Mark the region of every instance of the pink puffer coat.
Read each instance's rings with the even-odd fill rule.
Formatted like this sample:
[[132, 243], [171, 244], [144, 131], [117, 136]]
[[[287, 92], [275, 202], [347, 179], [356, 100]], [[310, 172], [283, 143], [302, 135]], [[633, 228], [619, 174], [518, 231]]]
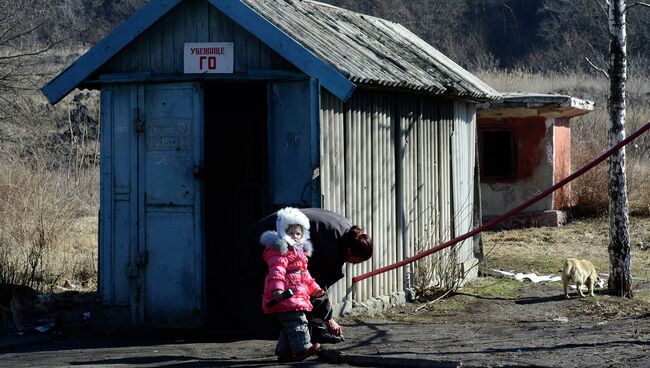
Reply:
[[[311, 244], [308, 240], [298, 247], [289, 246], [281, 238], [277, 238], [272, 244], [266, 244], [266, 248], [264, 252], [263, 257], [268, 266], [268, 273], [265, 279], [265, 286], [262, 300], [264, 313], [270, 313], [296, 311], [312, 311], [312, 306], [310, 300], [310, 296], [320, 288], [307, 269], [308, 261], [307, 254], [311, 253]], [[293, 289], [294, 293], [293, 297], [281, 301], [271, 308], [267, 307], [267, 303], [273, 299], [272, 295], [274, 290], [279, 290], [283, 291], [289, 288]]]

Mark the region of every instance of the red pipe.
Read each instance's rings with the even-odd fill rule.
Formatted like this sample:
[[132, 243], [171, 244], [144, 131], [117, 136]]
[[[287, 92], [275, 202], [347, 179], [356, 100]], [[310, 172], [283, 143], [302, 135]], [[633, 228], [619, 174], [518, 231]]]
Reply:
[[546, 190], [518, 207], [511, 210], [481, 226], [465, 234], [443, 243], [435, 247], [422, 252], [406, 259], [377, 269], [355, 277], [351, 280], [353, 284], [370, 277], [404, 266], [431, 254], [451, 246], [490, 228], [515, 214], [520, 212], [576, 178], [600, 163], [606, 159], [622, 147], [642, 134], [650, 128], [650, 120], [645, 125], [598, 157], [598, 158], [562, 180]]

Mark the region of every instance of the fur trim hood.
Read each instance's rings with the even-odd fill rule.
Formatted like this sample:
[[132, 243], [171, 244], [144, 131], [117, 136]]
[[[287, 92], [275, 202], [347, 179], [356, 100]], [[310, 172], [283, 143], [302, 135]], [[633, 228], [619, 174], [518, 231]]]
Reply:
[[290, 225], [300, 225], [303, 230], [303, 234], [302, 241], [306, 241], [310, 239], [310, 231], [309, 233], [310, 226], [309, 219], [299, 210], [292, 207], [286, 207], [278, 211], [276, 222], [276, 230], [279, 237], [285, 240], [288, 244], [293, 245], [295, 242], [286, 232]]
[[[311, 256], [313, 249], [310, 239], [310, 228], [309, 219], [298, 209], [291, 207], [287, 207], [278, 211], [276, 222], [276, 231], [265, 231], [260, 237], [260, 243], [268, 247], [277, 249], [283, 254], [287, 252], [289, 246], [296, 246], [301, 247], [308, 256]], [[301, 225], [303, 232], [303, 236], [301, 241], [297, 242], [292, 239], [285, 231], [292, 225]]]
[[[286, 254], [289, 249], [290, 244], [286, 240], [281, 238], [276, 231], [271, 231], [271, 230], [263, 233], [260, 237], [260, 243], [265, 246], [273, 249], [277, 249], [281, 254]], [[301, 247], [303, 251], [307, 256], [311, 256], [313, 252], [313, 246], [309, 240], [305, 240], [299, 243], [290, 246], [297, 247]]]

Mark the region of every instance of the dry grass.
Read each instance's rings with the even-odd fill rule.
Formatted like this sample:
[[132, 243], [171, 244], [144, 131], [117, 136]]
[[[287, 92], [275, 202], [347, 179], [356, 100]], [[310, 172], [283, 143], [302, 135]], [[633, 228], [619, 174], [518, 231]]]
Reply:
[[[525, 70], [516, 70], [505, 72], [498, 70], [489, 70], [487, 71], [479, 71], [474, 73], [477, 77], [498, 91], [503, 92], [525, 92], [548, 93], [565, 93], [571, 91], [607, 91], [608, 83], [604, 78], [596, 78], [593, 76], [585, 74], [573, 73], [568, 74], [549, 71], [543, 74], [536, 73]], [[578, 96], [577, 97], [581, 98], [593, 99], [597, 96]]]
[[[43, 291], [56, 290], [58, 286], [77, 285], [92, 289], [96, 288], [97, 268], [97, 221], [99, 185], [97, 161], [98, 145], [98, 93], [73, 93], [55, 106], [48, 105], [41, 94], [28, 85], [21, 89], [21, 96], [4, 93], [1, 97], [0, 136], [3, 143], [0, 150], [0, 281], [30, 286]], [[41, 73], [52, 64], [44, 61]], [[39, 55], [46, 58], [51, 55]]]
[[[525, 273], [536, 272], [541, 275], [552, 274], [557, 274], [561, 269], [566, 258], [585, 258], [591, 260], [599, 273], [610, 273], [610, 267], [608, 251], [609, 237], [609, 225], [606, 217], [575, 220], [565, 226], [556, 228], [546, 227], [490, 232], [483, 233], [485, 258], [483, 267], [489, 269], [498, 269]], [[633, 277], [637, 278], [650, 279], [650, 217], [632, 216], [630, 220], [630, 237], [632, 250], [632, 269]]]
[[0, 163], [0, 281], [28, 285], [40, 290], [49, 290], [65, 282], [92, 285], [96, 282], [96, 235], [97, 228], [89, 224], [96, 216], [98, 184], [96, 169], [89, 169], [82, 179], [70, 180], [67, 170], [57, 170], [50, 167], [40, 165], [40, 160], [22, 160], [14, 159]]

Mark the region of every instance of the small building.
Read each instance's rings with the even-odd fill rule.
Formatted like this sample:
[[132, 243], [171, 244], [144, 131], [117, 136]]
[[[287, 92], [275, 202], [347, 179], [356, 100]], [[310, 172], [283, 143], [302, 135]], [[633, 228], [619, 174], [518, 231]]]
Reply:
[[[101, 93], [101, 187], [99, 257], [99, 291], [103, 304], [127, 310], [132, 325], [195, 328], [211, 326], [241, 330], [260, 328], [249, 320], [251, 311], [260, 311], [259, 285], [251, 286], [250, 271], [263, 262], [258, 254], [244, 247], [246, 226], [285, 205], [325, 208], [340, 213], [366, 229], [377, 245], [371, 261], [346, 268], [346, 277], [329, 291], [338, 313], [368, 299], [398, 295], [411, 286], [411, 268], [394, 270], [351, 286], [352, 276], [405, 259], [426, 248], [469, 231], [476, 222], [475, 132], [477, 103], [499, 99], [501, 95], [399, 24], [310, 0], [152, 0], [41, 89], [52, 104], [58, 102], [75, 88], [99, 89]], [[478, 249], [470, 238], [444, 254], [452, 276], [475, 277]]]
[[[501, 100], [480, 105], [478, 112], [478, 128], [482, 215], [485, 220], [492, 219], [522, 204], [571, 174], [571, 140], [570, 119], [593, 111], [594, 102], [564, 95], [552, 94], [520, 93], [504, 93]], [[567, 184], [527, 209], [502, 223], [500, 227], [555, 226], [562, 225], [566, 220], [565, 210], [572, 205], [571, 186]]]

